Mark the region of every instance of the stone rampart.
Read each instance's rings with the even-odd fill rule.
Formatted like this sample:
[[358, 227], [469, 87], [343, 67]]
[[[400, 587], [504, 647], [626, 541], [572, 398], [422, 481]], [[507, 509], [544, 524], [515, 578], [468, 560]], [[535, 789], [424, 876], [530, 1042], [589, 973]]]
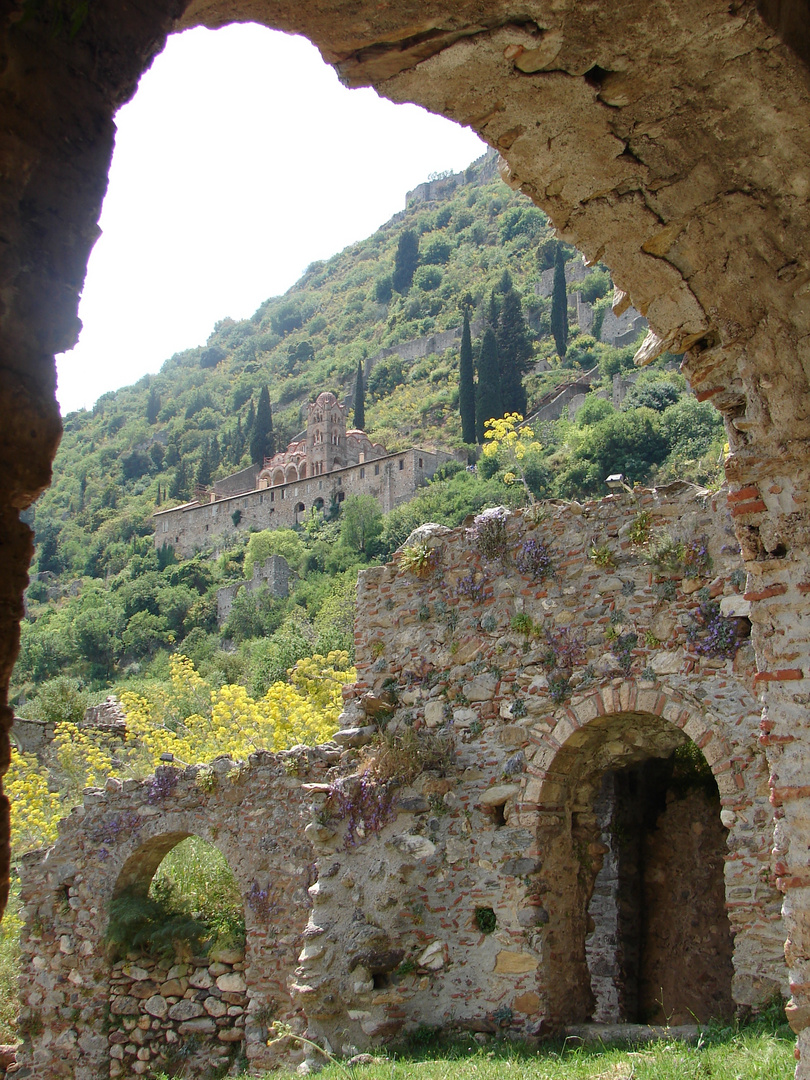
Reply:
[[436, 472], [440, 465], [453, 457], [447, 452], [411, 448], [402, 452], [304, 479], [200, 503], [194, 502], [160, 511], [154, 515], [156, 526], [154, 542], [157, 550], [168, 544], [183, 558], [231, 541], [240, 533], [279, 527], [291, 527], [302, 522], [314, 507], [320, 511], [328, 510], [332, 501], [341, 502], [351, 494], [369, 494], [377, 499], [384, 513], [412, 497], [420, 486]]

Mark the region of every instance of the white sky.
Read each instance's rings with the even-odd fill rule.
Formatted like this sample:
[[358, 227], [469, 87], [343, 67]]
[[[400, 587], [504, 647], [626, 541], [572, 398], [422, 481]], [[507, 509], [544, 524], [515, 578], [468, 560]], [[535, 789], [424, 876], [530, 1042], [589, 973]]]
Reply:
[[204, 343], [218, 319], [249, 317], [265, 298], [285, 292], [312, 261], [325, 258], [369, 234], [404, 207], [405, 194], [434, 171], [464, 168], [486, 149], [475, 134], [414, 106], [393, 105], [370, 90], [346, 90], [309, 42], [248, 24], [215, 31], [198, 29], [173, 37], [142, 80], [135, 98], [117, 115], [118, 135], [100, 225], [103, 232], [92, 253], [79, 311], [84, 327], [76, 349], [57, 358], [61, 412], [91, 406], [100, 394], [133, 382], [178, 351]]

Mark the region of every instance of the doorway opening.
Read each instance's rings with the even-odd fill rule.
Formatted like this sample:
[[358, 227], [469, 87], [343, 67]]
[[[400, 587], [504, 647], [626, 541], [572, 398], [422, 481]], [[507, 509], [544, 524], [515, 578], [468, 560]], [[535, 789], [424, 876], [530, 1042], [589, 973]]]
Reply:
[[733, 1010], [731, 992], [733, 943], [726, 914], [723, 863], [727, 835], [720, 819], [720, 801], [714, 777], [696, 746], [690, 742], [678, 747], [668, 758], [652, 758], [631, 767], [605, 771], [594, 805], [603, 852], [587, 911], [593, 929], [586, 937], [585, 948], [594, 1003], [592, 1019], [598, 1022], [629, 1022], [679, 1024], [729, 1017]]

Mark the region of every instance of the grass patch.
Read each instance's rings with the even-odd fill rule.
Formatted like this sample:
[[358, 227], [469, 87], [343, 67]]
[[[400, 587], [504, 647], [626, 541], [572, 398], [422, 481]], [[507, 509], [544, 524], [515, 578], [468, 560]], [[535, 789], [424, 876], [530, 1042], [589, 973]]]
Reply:
[[618, 1080], [787, 1080], [793, 1075], [795, 1037], [784, 1020], [784, 1011], [776, 1005], [750, 1024], [708, 1024], [697, 1045], [660, 1041], [640, 1046], [578, 1046], [572, 1041], [542, 1044], [539, 1048], [492, 1037], [482, 1046], [471, 1036], [442, 1037], [419, 1031], [385, 1060], [362, 1066], [328, 1064], [319, 1075], [325, 1080], [345, 1080], [347, 1073], [358, 1080], [505, 1080]]

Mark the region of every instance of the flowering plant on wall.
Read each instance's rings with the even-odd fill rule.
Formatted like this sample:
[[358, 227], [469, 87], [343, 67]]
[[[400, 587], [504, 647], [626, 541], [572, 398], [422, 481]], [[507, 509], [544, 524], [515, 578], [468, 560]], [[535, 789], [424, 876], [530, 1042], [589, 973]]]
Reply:
[[550, 546], [543, 541], [530, 537], [521, 544], [515, 557], [515, 565], [520, 573], [531, 578], [536, 581], [541, 582], [554, 575], [555, 565]]
[[543, 631], [544, 649], [542, 663], [548, 673], [549, 692], [552, 702], [561, 703], [570, 695], [570, 680], [575, 667], [581, 663], [584, 655], [584, 645], [580, 638], [566, 626], [556, 630], [547, 630]]
[[507, 533], [506, 524], [511, 512], [504, 505], [485, 510], [474, 518], [473, 525], [468, 531], [468, 535], [482, 556], [489, 561], [503, 558], [507, 550]]
[[429, 543], [422, 541], [405, 547], [401, 552], [399, 561], [402, 569], [420, 579], [425, 579], [431, 576], [439, 567], [441, 563], [441, 552], [439, 548], [432, 547]]
[[687, 632], [688, 638], [697, 653], [703, 656], [725, 658], [732, 657], [740, 644], [737, 619], [724, 617], [721, 613], [719, 604], [713, 601], [704, 601], [699, 607], [696, 615]]
[[508, 486], [517, 483], [522, 485], [529, 506], [535, 504], [535, 498], [526, 479], [526, 469], [532, 459], [537, 457], [542, 449], [541, 444], [535, 439], [533, 429], [522, 425], [524, 419], [520, 413], [506, 413], [502, 418], [493, 418], [485, 421], [485, 442], [482, 455], [487, 458], [496, 458], [504, 469], [503, 480]]

